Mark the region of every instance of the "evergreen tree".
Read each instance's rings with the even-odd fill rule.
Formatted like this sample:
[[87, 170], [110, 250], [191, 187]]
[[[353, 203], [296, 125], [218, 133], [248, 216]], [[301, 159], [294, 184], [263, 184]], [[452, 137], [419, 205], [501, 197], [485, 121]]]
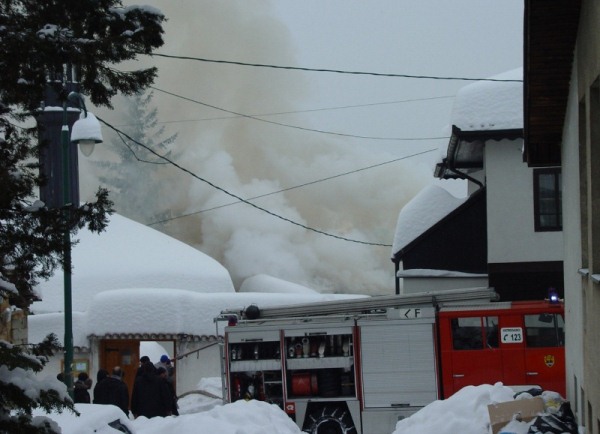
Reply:
[[[56, 267], [63, 265], [65, 246], [64, 234], [67, 230], [73, 235], [84, 226], [98, 233], [106, 227], [112, 204], [105, 189], [99, 189], [94, 203], [68, 207], [68, 211], [48, 208], [35, 197], [36, 190], [45, 180], [39, 172], [37, 130], [30, 125], [43, 100], [49, 76], [65, 69], [65, 65], [72, 65], [78, 79], [80, 92], [87, 95], [95, 105], [111, 107], [111, 98], [118, 94], [134, 95], [152, 84], [157, 72], [155, 68], [124, 72], [115, 69], [115, 65], [143, 54], [149, 54], [164, 43], [162, 39], [164, 17], [158, 10], [148, 7], [125, 7], [117, 0], [3, 0], [0, 4], [0, 132], [0, 296], [16, 308], [26, 309], [35, 300], [34, 285], [51, 275]], [[56, 338], [50, 335], [43, 344], [23, 347], [0, 341], [0, 433], [57, 433], [57, 427], [31, 416], [34, 408], [55, 409], [73, 408], [64, 386], [36, 383], [33, 373], [41, 370], [48, 356], [58, 349]], [[66, 99], [65, 79], [51, 83], [62, 99]]]
[[[158, 126], [157, 108], [152, 106], [153, 92], [147, 92], [125, 98], [124, 105], [125, 109], [122, 118], [125, 125], [121, 129], [128, 137], [119, 134], [109, 142], [108, 148], [117, 155], [117, 161], [101, 161], [97, 163], [103, 170], [103, 174], [99, 178], [103, 185], [111, 187], [111, 195], [118, 213], [142, 223], [159, 221], [170, 217], [169, 207], [164, 207], [164, 202], [150, 201], [147, 198], [159, 198], [164, 201], [166, 197], [172, 197], [169, 193], [169, 185], [165, 182], [164, 171], [169, 169], [166, 163], [150, 152], [146, 147], [165, 157], [172, 158], [170, 147], [177, 138], [177, 133], [164, 138], [165, 126]], [[138, 146], [139, 142], [145, 146]]]

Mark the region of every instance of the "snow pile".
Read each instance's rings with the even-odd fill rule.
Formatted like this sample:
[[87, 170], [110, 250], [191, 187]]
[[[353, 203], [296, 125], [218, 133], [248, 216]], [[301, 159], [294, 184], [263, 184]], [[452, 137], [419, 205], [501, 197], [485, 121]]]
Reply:
[[487, 406], [493, 403], [499, 403], [513, 400], [514, 390], [498, 383], [494, 385], [468, 386], [462, 389], [446, 400], [438, 400], [428, 405], [410, 417], [398, 422], [394, 434], [456, 434], [460, 433], [477, 434], [488, 434], [489, 418]]
[[[222, 397], [222, 379], [219, 377], [211, 377], [207, 378], [202, 378], [196, 387], [196, 390], [185, 395], [179, 398], [178, 403], [178, 408], [180, 415], [204, 412], [223, 405], [223, 399], [214, 397]], [[199, 392], [204, 392], [204, 394]]]
[[80, 413], [79, 417], [69, 411], [61, 413], [53, 413], [46, 415], [40, 408], [33, 411], [34, 420], [41, 422], [49, 418], [59, 425], [62, 430], [62, 434], [117, 434], [123, 432], [110, 427], [108, 423], [116, 421], [125, 426], [133, 433], [140, 434], [135, 429], [133, 424], [118, 407], [110, 405], [90, 404], [75, 404], [76, 410]]
[[224, 406], [215, 408], [207, 412], [193, 415], [183, 415], [178, 417], [158, 418], [148, 419], [141, 416], [132, 423], [136, 433], [151, 434], [162, 434], [168, 432], [188, 433], [251, 434], [263, 434], [267, 433], [280, 434], [300, 434], [300, 430], [294, 422], [276, 405], [254, 400], [248, 401], [241, 400]]
[[[301, 434], [300, 429], [279, 407], [259, 401], [237, 401], [231, 404], [221, 405], [221, 401], [197, 394], [193, 394], [179, 400], [181, 416], [149, 419], [142, 417], [129, 421], [117, 407], [88, 404], [76, 404], [77, 409], [82, 415], [81, 419], [68, 412], [61, 414], [52, 413], [48, 416], [60, 425], [64, 434], [86, 434], [94, 432], [102, 434], [116, 434], [117, 431], [106, 428], [106, 423], [118, 419], [135, 434], [157, 434], [176, 432], [180, 434], [236, 434], [240, 433], [249, 434]], [[398, 422], [394, 434], [489, 434], [489, 417], [487, 407], [490, 404], [513, 401], [514, 390], [499, 383], [493, 385], [467, 386], [448, 399], [436, 401], [428, 405], [410, 417]], [[207, 391], [216, 395], [220, 394], [220, 378], [207, 378], [198, 383], [198, 389]], [[555, 411], [563, 400], [561, 396], [554, 392], [546, 392], [542, 394], [547, 411]], [[513, 421], [505, 427], [505, 431], [517, 434], [527, 434], [531, 423]], [[522, 393], [517, 399], [526, 399], [532, 396]], [[45, 414], [37, 409], [34, 414], [38, 416]]]

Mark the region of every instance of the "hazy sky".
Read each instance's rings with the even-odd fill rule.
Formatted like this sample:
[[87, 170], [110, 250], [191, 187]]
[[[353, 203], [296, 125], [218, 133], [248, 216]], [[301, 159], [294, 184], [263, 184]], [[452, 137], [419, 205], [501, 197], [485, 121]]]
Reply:
[[[154, 57], [140, 61], [139, 67], [147, 61], [159, 67], [155, 102], [168, 133], [177, 133], [178, 163], [208, 181], [246, 199], [306, 184], [310, 185], [259, 199], [253, 203], [301, 225], [367, 244], [341, 240], [290, 223], [242, 203], [206, 212], [233, 200], [205, 182], [174, 169], [164, 178], [170, 194], [153, 194], [126, 188], [121, 195], [145, 195], [150, 207], [169, 208], [176, 215], [205, 211], [169, 223], [164, 230], [209, 254], [228, 268], [236, 286], [254, 274], [267, 274], [324, 291], [390, 293], [394, 286], [390, 246], [400, 208], [432, 180], [432, 169], [446, 143], [454, 94], [470, 81], [436, 80], [273, 69]], [[426, 76], [485, 78], [522, 65], [522, 1], [460, 0], [456, 1], [350, 0], [261, 1], [151, 0], [146, 3], [158, 7], [168, 17], [163, 54], [273, 65]], [[119, 111], [105, 116], [118, 124]], [[95, 187], [95, 180], [87, 178], [81, 184]], [[234, 114], [258, 116], [262, 121]], [[427, 152], [416, 159], [410, 156]]]

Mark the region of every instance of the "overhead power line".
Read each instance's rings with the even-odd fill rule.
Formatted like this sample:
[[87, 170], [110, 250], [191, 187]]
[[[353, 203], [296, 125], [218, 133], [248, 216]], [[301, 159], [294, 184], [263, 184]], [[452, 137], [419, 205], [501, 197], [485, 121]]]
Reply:
[[151, 89], [188, 101], [214, 109], [246, 118], [274, 125], [306, 131], [338, 136], [364, 139], [379, 140], [402, 141], [417, 141], [430, 140], [447, 139], [450, 137], [446, 136], [413, 138], [385, 137], [363, 136], [309, 128], [292, 125], [265, 119], [256, 116], [244, 114], [226, 109], [210, 104], [181, 95], [158, 88], [150, 86]]
[[98, 120], [117, 133], [122, 135], [132, 142], [142, 147], [157, 157], [167, 162], [181, 171], [207, 184], [215, 189], [220, 191], [252, 207], [279, 219], [313, 232], [337, 239], [350, 242], [366, 245], [385, 247], [391, 247], [391, 244], [376, 243], [353, 239], [333, 234], [314, 228], [308, 226], [285, 217], [271, 211], [265, 208], [255, 204], [201, 177], [190, 170], [176, 163], [167, 157], [158, 153], [146, 145], [141, 143], [101, 118], [98, 117]]
[[[445, 95], [443, 96], [416, 98], [372, 103], [358, 104], [339, 106], [324, 107], [311, 109], [297, 110], [293, 110], [278, 112], [252, 114], [249, 116], [263, 117], [278, 116], [282, 115], [317, 112], [322, 111], [342, 110], [347, 109], [399, 104], [413, 102], [417, 102], [444, 99], [455, 98], [455, 95]], [[205, 118], [158, 121], [157, 124], [165, 124], [209, 121], [220, 120], [226, 120], [240, 118], [244, 116], [236, 115], [231, 116], [209, 117]], [[139, 125], [139, 123], [135, 123], [133, 124], [118, 124], [117, 127]]]
[[[314, 68], [287, 66], [268, 64], [253, 63], [236, 61], [220, 60], [186, 56], [180, 56], [156, 53], [152, 53], [151, 56], [161, 57], [173, 59], [185, 60], [189, 60], [212, 63], [265, 68], [303, 71], [314, 72], [320, 72], [357, 75], [364, 75], [384, 77], [407, 78], [418, 79], [441, 80], [470, 81], [516, 82], [522, 82], [522, 80], [510, 79], [478, 78], [424, 75], [418, 75], [391, 73], [385, 73], [343, 70], [320, 68]], [[138, 53], [142, 55], [147, 53]]]
[[[300, 188], [319, 183], [374, 168], [411, 158], [438, 150], [438, 148], [434, 148], [417, 153], [376, 164], [323, 178], [298, 185], [259, 195], [248, 198], [245, 199], [249, 201], [285, 192]], [[152, 226], [158, 224], [211, 211], [234, 205], [241, 203], [240, 201], [235, 201], [205, 209], [192, 212], [146, 224]]]

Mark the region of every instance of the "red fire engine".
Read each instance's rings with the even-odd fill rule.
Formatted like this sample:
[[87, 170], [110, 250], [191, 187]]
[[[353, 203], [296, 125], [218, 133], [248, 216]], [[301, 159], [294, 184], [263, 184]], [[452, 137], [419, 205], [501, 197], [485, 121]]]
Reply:
[[396, 422], [437, 399], [446, 398], [465, 386], [497, 383], [526, 388], [537, 387], [565, 394], [564, 329], [562, 301], [496, 302], [494, 290], [472, 289], [389, 296], [260, 309], [255, 306], [243, 312], [226, 311], [217, 319], [230, 321], [225, 330], [223, 358], [223, 378], [225, 399], [231, 402], [241, 399], [259, 399], [277, 404], [289, 414], [303, 431], [315, 434], [343, 433], [372, 434], [393, 432]]

